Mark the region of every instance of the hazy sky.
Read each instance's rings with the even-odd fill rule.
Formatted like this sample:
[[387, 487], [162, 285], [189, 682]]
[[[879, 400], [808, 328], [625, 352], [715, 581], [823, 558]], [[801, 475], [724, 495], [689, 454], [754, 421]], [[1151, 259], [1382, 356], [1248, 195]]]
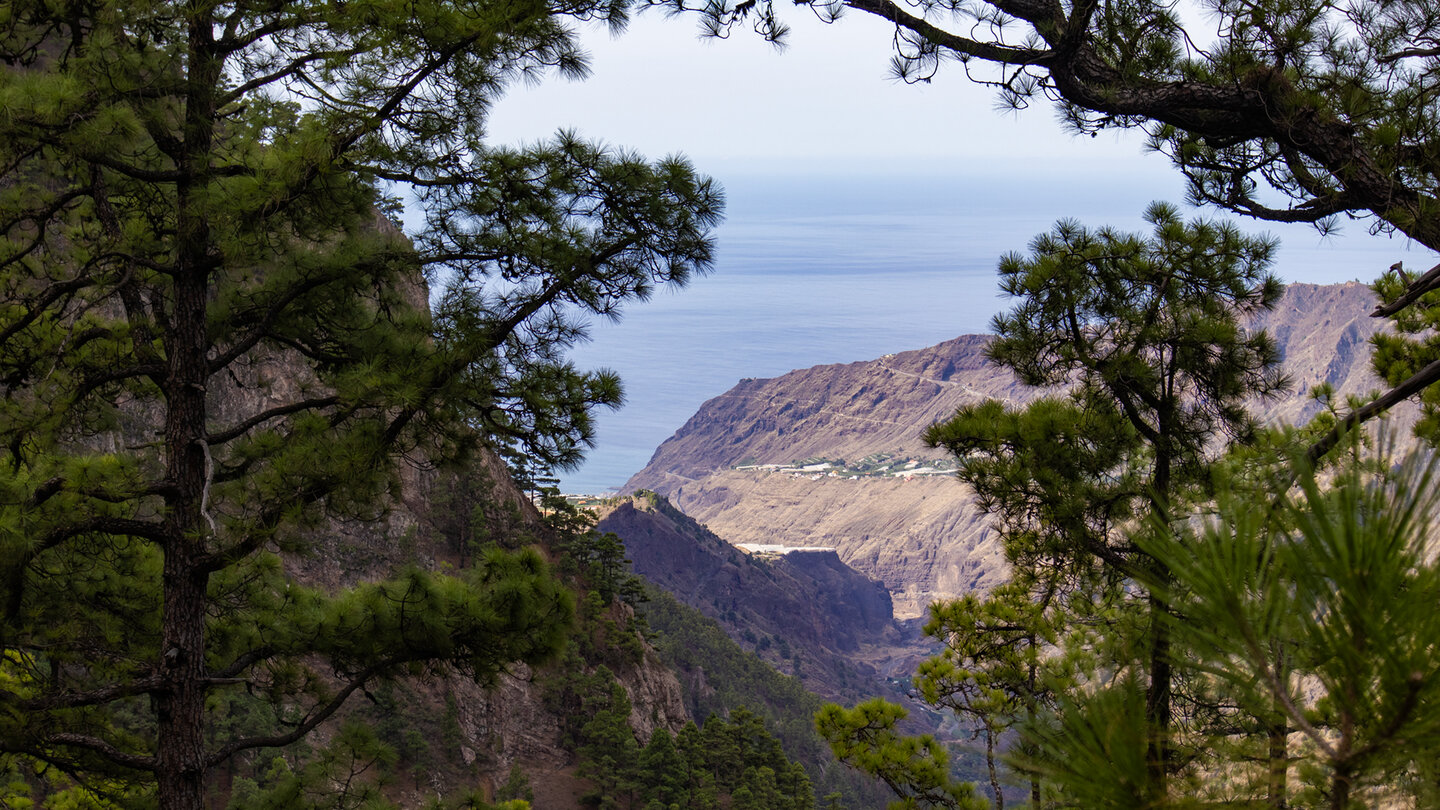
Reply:
[[788, 14], [794, 26], [786, 48], [779, 51], [745, 29], [724, 40], [700, 39], [693, 18], [667, 18], [651, 11], [638, 16], [627, 31], [615, 38], [599, 27], [584, 31], [594, 74], [582, 83], [550, 78], [536, 86], [515, 88], [493, 111], [490, 134], [498, 142], [534, 141], [565, 127], [576, 128], [585, 136], [633, 148], [651, 157], [682, 151], [709, 173], [768, 165], [787, 170], [811, 162], [835, 167], [840, 160], [854, 161], [859, 168], [919, 167], [930, 162], [949, 172], [979, 163], [1027, 166], [1035, 162], [1078, 161], [1099, 165], [1145, 160], [1160, 169], [1166, 162], [1158, 155], [1141, 156], [1139, 134], [1080, 139], [1062, 131], [1051, 108], [1043, 104], [1021, 114], [994, 110], [994, 92], [970, 82], [956, 64], [951, 64], [930, 84], [908, 85], [889, 77], [890, 37], [887, 27], [871, 15], [851, 13], [834, 25], [824, 25], [799, 8]]
[[[1037, 210], [1049, 207], [1054, 186], [1088, 185], [1103, 194], [1108, 188], [1165, 186], [1164, 198], [1182, 203], [1183, 184], [1166, 156], [1144, 150], [1143, 132], [1105, 132], [1094, 138], [1066, 132], [1046, 101], [1020, 112], [997, 109], [994, 90], [970, 82], [959, 63], [947, 63], [931, 83], [912, 85], [895, 80], [889, 72], [891, 29], [875, 16], [852, 11], [837, 23], [826, 26], [804, 8], [786, 8], [792, 32], [780, 51], [746, 28], [723, 40], [700, 38], [694, 17], [667, 17], [653, 10], [638, 15], [618, 37], [596, 24], [583, 29], [583, 40], [592, 60], [592, 76], [582, 82], [549, 77], [535, 85], [515, 87], [493, 107], [490, 122], [491, 141], [510, 145], [546, 139], [562, 128], [573, 128], [586, 138], [632, 149], [652, 159], [677, 152], [689, 156], [700, 171], [720, 179], [777, 176], [985, 176], [1031, 198]], [[1247, 229], [1277, 234], [1288, 247], [1403, 252], [1407, 264], [1423, 272], [1434, 261], [1428, 250], [1409, 250], [1406, 240], [1370, 237], [1365, 222], [1343, 223], [1339, 238], [1321, 239], [1311, 227], [1247, 221]], [[1281, 274], [1288, 280], [1327, 283], [1338, 279], [1330, 269], [1313, 275], [1293, 265]], [[1045, 214], [1045, 221], [1086, 214], [1071, 201]], [[1360, 268], [1342, 277], [1372, 279], [1398, 255], [1370, 269]], [[1140, 191], [1133, 206], [1136, 216], [1155, 197]], [[745, 214], [731, 205], [731, 218]], [[1204, 216], [1224, 216], [1211, 208]]]

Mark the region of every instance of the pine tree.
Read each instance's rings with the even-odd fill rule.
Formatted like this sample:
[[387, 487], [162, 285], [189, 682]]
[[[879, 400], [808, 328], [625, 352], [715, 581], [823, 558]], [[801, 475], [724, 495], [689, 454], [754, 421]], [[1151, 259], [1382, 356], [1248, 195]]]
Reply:
[[[101, 0], [80, 6], [22, 1], [5, 6], [0, 36], [0, 471], [0, 752], [19, 753], [118, 792], [153, 789], [162, 809], [200, 808], [209, 773], [236, 753], [299, 741], [372, 680], [451, 668], [487, 681], [509, 660], [541, 661], [557, 651], [572, 605], [535, 552], [489, 553], [455, 577], [414, 570], [332, 595], [294, 583], [276, 553], [304, 551], [331, 520], [375, 520], [398, 492], [401, 467], [463, 461], [483, 445], [518, 448], [545, 465], [572, 464], [591, 437], [590, 409], [621, 399], [614, 375], [579, 371], [564, 358], [592, 315], [616, 317], [625, 303], [708, 269], [721, 195], [679, 158], [652, 163], [562, 134], [551, 143], [513, 151], [483, 143], [484, 109], [508, 81], [553, 69], [577, 77], [585, 68], [568, 26], [586, 18], [624, 24], [625, 3], [495, 4], [486, 0], [213, 2]], [[217, 737], [212, 698], [244, 689], [272, 706], [264, 732]], [[402, 204], [386, 195], [392, 181], [415, 187], [425, 225], [411, 242], [386, 221]], [[432, 313], [423, 279], [436, 284]]]
[[[1175, 526], [1186, 515], [1187, 499], [1203, 494], [1221, 438], [1242, 444], [1254, 437], [1255, 425], [1243, 407], [1246, 398], [1272, 395], [1285, 387], [1269, 337], [1242, 331], [1240, 317], [1274, 305], [1281, 287], [1266, 269], [1274, 243], [1244, 236], [1230, 226], [1182, 221], [1169, 206], [1155, 205], [1146, 213], [1155, 230], [1150, 239], [1064, 222], [1032, 242], [1030, 255], [1012, 254], [1001, 259], [1002, 288], [1020, 303], [995, 319], [989, 358], [1029, 385], [1060, 391], [1019, 410], [994, 401], [966, 407], [926, 431], [926, 442], [951, 450], [983, 509], [992, 514], [1014, 573], [1011, 583], [990, 597], [933, 607], [929, 631], [947, 645], [939, 657], [923, 665], [919, 686], [928, 699], [976, 717], [990, 738], [1007, 727], [1065, 704], [1066, 691], [1098, 670], [1140, 674], [1139, 752], [1128, 752], [1143, 768], [1130, 785], [1138, 802], [1164, 803], [1168, 776], [1178, 765], [1172, 730], [1175, 675], [1164, 564], [1136, 547], [1125, 531], [1142, 518], [1161, 528]], [[931, 769], [907, 772], [901, 760], [936, 760], [929, 743], [894, 733], [896, 706], [828, 707], [818, 718], [837, 756], [875, 774], [890, 769], [886, 782], [902, 796], [934, 794], [937, 803], [948, 787]], [[1038, 801], [1041, 785], [1031, 784], [1031, 801]]]
[[[1146, 213], [1155, 233], [1149, 240], [1104, 229], [1093, 232], [1067, 221], [1032, 241], [1030, 257], [1012, 253], [1001, 260], [1002, 290], [1021, 300], [1014, 310], [996, 317], [988, 357], [1030, 386], [1072, 387], [1066, 399], [1051, 398], [1017, 411], [992, 402], [966, 408], [926, 432], [927, 443], [949, 449], [960, 461], [959, 477], [974, 488], [984, 509], [999, 514], [1009, 560], [1024, 569], [1028, 583], [1043, 590], [1114, 585], [1143, 573], [1163, 589], [1166, 567], [1133, 548], [1118, 528], [1138, 514], [1166, 527], [1182, 518], [1185, 493], [1205, 483], [1218, 440], [1246, 442], [1256, 427], [1244, 407], [1247, 398], [1272, 396], [1286, 387], [1275, 347], [1264, 333], [1246, 334], [1239, 323], [1242, 316], [1275, 305], [1282, 287], [1266, 270], [1274, 243], [1244, 236], [1231, 226], [1181, 221], [1172, 207], [1156, 204]], [[1151, 791], [1164, 797], [1166, 776], [1174, 761], [1171, 746], [1173, 672], [1166, 608], [1157, 589], [1145, 596], [1145, 717], [1149, 735], [1147, 762]], [[1066, 599], [1046, 599], [1059, 610]]]
[[674, 738], [666, 729], [655, 729], [640, 756], [639, 767], [642, 774], [642, 798], [648, 802], [657, 802], [664, 807], [672, 805], [689, 806], [690, 769], [675, 743]]
[[612, 680], [609, 695], [585, 707], [587, 720], [581, 732], [582, 743], [578, 749], [581, 760], [580, 775], [592, 782], [593, 788], [587, 799], [597, 807], [606, 808], [630, 807], [641, 786], [641, 751], [629, 723], [632, 705], [623, 686]]
[[[1371, 457], [1351, 442], [1343, 464], [1319, 474], [1300, 458], [1294, 491], [1275, 494], [1225, 485], [1211, 514], [1182, 533], [1149, 531], [1136, 540], [1171, 572], [1169, 588], [1176, 637], [1198, 669], [1225, 685], [1227, 698], [1239, 711], [1257, 717], [1273, 716], [1279, 732], [1303, 738], [1282, 760], [1211, 746], [1221, 754], [1207, 764], [1230, 800], [1272, 807], [1428, 806], [1433, 799], [1433, 764], [1440, 749], [1440, 715], [1432, 709], [1440, 687], [1440, 654], [1434, 644], [1440, 621], [1434, 606], [1440, 595], [1440, 570], [1432, 550], [1436, 511], [1435, 461], [1414, 453], [1398, 460], [1386, 449]], [[1073, 731], [1046, 739], [1041, 767], [1079, 791], [1100, 797], [1119, 781], [1113, 769], [1082, 759], [1083, 735]], [[1093, 709], [1091, 727], [1124, 725], [1112, 711]]]
[[[924, 633], [942, 642], [941, 653], [919, 664], [914, 682], [926, 703], [952, 711], [957, 717], [975, 724], [975, 734], [984, 738], [986, 766], [996, 810], [1005, 809], [1005, 798], [998, 767], [1003, 739], [1017, 722], [1034, 721], [1040, 711], [1053, 708], [1058, 697], [1068, 692], [1088, 668], [1085, 659], [1077, 661], [1073, 652], [1091, 645], [1072, 637], [1086, 632], [1084, 622], [1067, 629], [1049, 603], [1059, 595], [1052, 590], [1036, 595], [1025, 569], [1017, 569], [1015, 578], [983, 597], [972, 594], [954, 600], [932, 603]], [[1030, 806], [1040, 807], [1039, 780], [1030, 781]], [[1068, 629], [1071, 636], [1062, 642], [1061, 633]], [[1056, 649], [1065, 649], [1070, 655], [1055, 655]]]
[[519, 763], [514, 763], [511, 768], [504, 783], [496, 789], [495, 800], [501, 802], [513, 800], [534, 801], [534, 795], [529, 778], [521, 768]]

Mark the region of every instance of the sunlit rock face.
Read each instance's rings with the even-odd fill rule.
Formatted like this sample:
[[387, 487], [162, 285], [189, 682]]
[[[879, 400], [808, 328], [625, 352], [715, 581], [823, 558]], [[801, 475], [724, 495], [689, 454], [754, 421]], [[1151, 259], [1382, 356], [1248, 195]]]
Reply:
[[[1004, 559], [988, 528], [991, 519], [976, 510], [966, 489], [947, 474], [943, 452], [926, 448], [919, 438], [924, 428], [960, 407], [993, 398], [1020, 405], [1040, 394], [984, 360], [987, 336], [968, 335], [928, 348], [855, 363], [812, 367], [771, 379], [748, 379], [708, 402], [657, 451], [647, 466], [628, 481], [625, 490], [652, 489], [731, 543], [834, 547], [843, 562], [886, 584], [898, 618], [921, 615], [930, 601], [993, 586], [1005, 577]], [[1369, 368], [1369, 339], [1385, 322], [1369, 317], [1376, 301], [1367, 286], [1352, 282], [1337, 286], [1291, 285], [1276, 309], [1255, 320], [1251, 328], [1268, 330], [1281, 347], [1293, 386], [1289, 395], [1253, 406], [1264, 418], [1287, 423], [1302, 423], [1320, 409], [1308, 394], [1318, 383], [1331, 383], [1341, 396], [1364, 394], [1381, 387]], [[1414, 418], [1414, 408], [1406, 405], [1394, 417], [1405, 432]]]

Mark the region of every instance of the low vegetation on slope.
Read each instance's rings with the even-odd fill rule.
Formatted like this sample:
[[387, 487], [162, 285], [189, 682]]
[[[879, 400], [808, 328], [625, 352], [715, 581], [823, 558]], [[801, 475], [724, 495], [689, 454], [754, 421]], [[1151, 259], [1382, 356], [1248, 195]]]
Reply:
[[804, 764], [820, 798], [830, 797], [848, 807], [871, 807], [884, 793], [874, 781], [839, 766], [815, 730], [812, 718], [825, 701], [808, 691], [797, 678], [781, 674], [731, 639], [717, 623], [653, 585], [640, 611], [655, 634], [655, 643], [662, 659], [680, 675], [687, 707], [696, 719], [722, 715], [743, 706], [775, 734], [787, 755]]

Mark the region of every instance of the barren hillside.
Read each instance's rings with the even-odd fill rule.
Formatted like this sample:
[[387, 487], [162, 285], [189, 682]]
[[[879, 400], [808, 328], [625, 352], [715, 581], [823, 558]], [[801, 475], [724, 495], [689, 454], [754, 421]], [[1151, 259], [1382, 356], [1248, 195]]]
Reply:
[[[985, 336], [969, 335], [928, 348], [855, 363], [812, 367], [770, 379], [748, 379], [708, 402], [656, 452], [647, 466], [628, 481], [625, 490], [653, 489], [729, 542], [835, 546], [845, 562], [890, 588], [898, 618], [919, 615], [930, 601], [995, 584], [1004, 574], [1000, 551], [988, 538], [988, 519], [972, 508], [966, 491], [948, 474], [923, 474], [927, 461], [943, 459], [943, 453], [923, 447], [921, 430], [961, 406], [994, 397], [1021, 404], [1037, 394], [984, 361]], [[1368, 338], [1384, 323], [1369, 316], [1375, 301], [1367, 286], [1351, 283], [1327, 286], [1292, 284], [1278, 307], [1253, 325], [1270, 331], [1280, 344], [1294, 386], [1289, 397], [1255, 406], [1267, 418], [1295, 424], [1311, 416], [1319, 407], [1307, 397], [1312, 386], [1328, 381], [1342, 394], [1363, 394], [1380, 386], [1368, 368]], [[799, 471], [797, 461], [845, 461], [826, 470]], [[890, 470], [850, 477], [855, 470], [878, 465]]]

